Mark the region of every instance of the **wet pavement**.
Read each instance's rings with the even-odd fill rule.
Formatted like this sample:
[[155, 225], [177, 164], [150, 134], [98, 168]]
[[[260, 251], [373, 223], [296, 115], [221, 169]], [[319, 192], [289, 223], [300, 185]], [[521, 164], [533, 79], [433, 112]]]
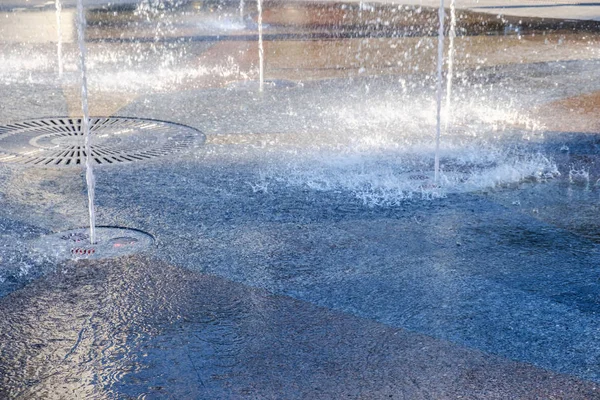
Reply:
[[151, 259], [135, 257], [112, 262], [67, 264], [21, 291], [14, 293], [0, 305], [2, 343], [12, 343], [2, 349], [3, 360], [11, 358], [12, 365], [0, 364], [2, 373], [0, 395], [21, 398], [180, 398], [206, 399], [267, 398], [309, 399], [342, 398], [372, 399], [377, 398], [420, 399], [441, 398], [554, 398], [589, 399], [599, 396], [596, 385], [462, 347], [451, 343], [332, 310], [209, 275], [195, 273]]
[[[429, 10], [418, 18], [416, 8], [393, 21], [393, 29], [377, 27], [367, 15], [393, 16], [390, 6], [366, 10], [312, 5], [266, 7], [266, 77], [273, 82], [258, 94], [254, 11], [240, 24], [236, 5], [171, 12], [158, 36], [150, 36], [154, 15], [118, 11], [114, 20], [104, 15], [89, 26], [90, 103], [93, 114], [160, 119], [189, 125], [207, 134], [206, 143], [182, 154], [96, 169], [98, 225], [135, 228], [153, 235], [156, 245], [139, 254], [110, 260], [65, 261], [34, 249], [40, 237], [87, 226], [87, 202], [84, 177], [80, 168], [32, 168], [0, 163], [0, 398], [35, 399], [222, 398], [491, 399], [517, 398], [600, 399], [600, 292], [599, 155], [596, 115], [600, 82], [598, 35], [589, 25], [548, 30], [539, 20], [526, 32], [511, 30], [502, 21], [483, 36], [474, 27], [486, 20], [474, 13], [465, 25], [474, 32], [458, 38], [451, 126], [442, 139], [443, 187], [432, 185], [436, 38], [430, 34], [435, 13]], [[3, 124], [31, 118], [80, 114], [75, 45], [65, 42], [65, 76], [57, 78], [55, 39], [38, 42], [15, 31], [2, 42], [0, 120]]]

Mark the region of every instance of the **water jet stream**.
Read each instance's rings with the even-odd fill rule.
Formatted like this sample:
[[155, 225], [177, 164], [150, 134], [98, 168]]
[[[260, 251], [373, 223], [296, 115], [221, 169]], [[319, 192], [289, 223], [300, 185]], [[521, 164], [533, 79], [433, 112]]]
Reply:
[[61, 17], [62, 7], [61, 0], [55, 0], [56, 15], [57, 33], [57, 48], [58, 70], [58, 74], [59, 78], [62, 78], [64, 69], [63, 65], [62, 42], [63, 40], [61, 22]]
[[88, 91], [87, 82], [86, 59], [85, 32], [86, 21], [84, 11], [83, 0], [78, 0], [77, 7], [77, 19], [78, 43], [80, 54], [81, 88], [81, 94], [82, 110], [83, 114], [81, 127], [85, 142], [84, 144], [86, 160], [85, 164], [87, 189], [88, 195], [88, 204], [90, 228], [90, 240], [91, 244], [95, 244], [95, 215], [94, 202], [95, 182], [92, 165], [90, 124], [88, 104]]
[[257, 0], [258, 18], [258, 37], [259, 59], [259, 91], [263, 93], [264, 87], [264, 56], [263, 37], [262, 14], [262, 0]]
[[434, 182], [439, 183], [439, 160], [440, 146], [441, 124], [441, 112], [443, 89], [443, 82], [444, 40], [444, 18], [445, 14], [444, 9], [444, 0], [440, 0], [439, 17], [438, 48], [437, 77], [437, 86], [436, 131], [435, 156], [434, 167]]
[[450, 15], [451, 17], [449, 33], [448, 67], [447, 75], [445, 107], [444, 111], [445, 121], [445, 126], [444, 131], [446, 132], [451, 121], [452, 110], [451, 109], [451, 100], [453, 79], [453, 75], [455, 51], [454, 47], [456, 35], [456, 19], [455, 0], [451, 0], [450, 9]]

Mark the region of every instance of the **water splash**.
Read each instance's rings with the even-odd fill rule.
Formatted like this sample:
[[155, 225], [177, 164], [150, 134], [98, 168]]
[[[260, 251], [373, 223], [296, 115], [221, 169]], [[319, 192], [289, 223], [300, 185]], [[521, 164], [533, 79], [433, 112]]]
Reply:
[[442, 75], [443, 71], [444, 51], [444, 19], [445, 15], [444, 8], [444, 0], [440, 0], [439, 15], [438, 47], [437, 78], [437, 101], [436, 118], [437, 122], [436, 127], [435, 153], [434, 168], [434, 181], [436, 184], [439, 182], [440, 156], [441, 116], [441, 109], [443, 85], [442, 84], [443, 77]]
[[62, 46], [63, 39], [62, 30], [62, 23], [61, 19], [62, 7], [61, 0], [55, 0], [56, 15], [57, 33], [57, 50], [58, 70], [58, 74], [59, 78], [62, 78], [64, 69], [63, 55]]
[[91, 160], [91, 139], [88, 100], [87, 73], [86, 68], [86, 59], [85, 32], [86, 22], [83, 4], [83, 0], [78, 0], [77, 5], [77, 18], [78, 43], [80, 54], [81, 88], [81, 94], [82, 110], [83, 114], [81, 127], [85, 140], [84, 144], [86, 159], [85, 167], [86, 171], [86, 178], [88, 197], [88, 204], [90, 228], [90, 240], [91, 244], [95, 244], [95, 215], [94, 204], [95, 182]]
[[[343, 193], [370, 207], [398, 206], [407, 200], [431, 200], [451, 194], [485, 190], [520, 182], [543, 181], [555, 178], [559, 174], [555, 162], [542, 154], [523, 139], [539, 126], [538, 122], [523, 112], [522, 105], [499, 100], [463, 102], [456, 100], [454, 115], [456, 127], [444, 139], [444, 145], [439, 149], [440, 169], [438, 182], [434, 182], [434, 142], [421, 133], [435, 131], [436, 123], [435, 115], [436, 103], [426, 92], [406, 95], [388, 95], [384, 98], [371, 98], [366, 106], [363, 98], [330, 104], [317, 116], [323, 119], [323, 131], [317, 132], [294, 133], [256, 142], [254, 147], [239, 147], [240, 154], [250, 157], [254, 154], [261, 157], [261, 172], [249, 184], [253, 192], [276, 193], [278, 185], [316, 192]], [[470, 89], [467, 98], [472, 99], [479, 93], [479, 89]], [[223, 151], [231, 152], [231, 147], [224, 147]], [[266, 148], [270, 157], [264, 157]]]
[[259, 91], [263, 93], [264, 87], [264, 57], [263, 36], [262, 13], [262, 0], [257, 0], [258, 16], [258, 37], [259, 59]]
[[459, 142], [445, 145], [441, 157], [445, 166], [440, 171], [439, 183], [435, 184], [431, 172], [431, 147], [412, 146], [401, 149], [388, 149], [342, 152], [334, 150], [317, 150], [305, 153], [282, 150], [280, 161], [266, 164], [253, 182], [249, 182], [254, 192], [268, 193], [268, 188], [280, 185], [318, 192], [341, 193], [349, 195], [367, 207], [385, 207], [401, 205], [408, 200], [431, 200], [445, 197], [450, 194], [471, 192], [524, 181], [544, 181], [556, 177], [558, 173], [555, 164], [544, 155], [517, 148], [508, 148], [480, 142], [468, 145]]
[[450, 9], [450, 15], [451, 19], [450, 23], [449, 36], [448, 65], [446, 88], [446, 93], [444, 113], [445, 117], [445, 131], [447, 131], [452, 118], [452, 100], [451, 102], [452, 93], [453, 75], [455, 51], [456, 25], [456, 19], [455, 0], [451, 0]]
[[244, 19], [244, 9], [245, 3], [244, 5], [244, 0], [240, 0], [239, 9], [240, 17], [240, 19], [243, 23]]
[[[121, 93], [134, 92], [160, 92], [187, 89], [203, 88], [207, 83], [216, 85], [232, 81], [247, 81], [258, 74], [257, 67], [245, 69], [232, 56], [219, 60], [206, 60], [199, 65], [191, 60], [184, 60], [174, 65], [162, 65], [160, 61], [170, 57], [177, 59], [178, 53], [171, 49], [160, 49], [158, 54], [150, 54], [149, 45], [145, 44], [132, 51], [130, 47], [111, 49], [100, 48], [86, 57], [86, 67], [94, 71], [94, 75], [86, 77], [89, 91]], [[13, 84], [27, 81], [31, 84], [38, 85], [55, 84], [57, 79], [55, 50], [44, 52], [37, 47], [30, 45], [15, 49], [0, 50], [0, 81], [4, 84]], [[79, 57], [77, 53], [64, 52], [63, 57], [63, 75], [60, 83], [67, 85], [79, 85]], [[140, 57], [138, 53], [147, 54], [147, 57]], [[28, 56], [24, 57], [26, 51]]]

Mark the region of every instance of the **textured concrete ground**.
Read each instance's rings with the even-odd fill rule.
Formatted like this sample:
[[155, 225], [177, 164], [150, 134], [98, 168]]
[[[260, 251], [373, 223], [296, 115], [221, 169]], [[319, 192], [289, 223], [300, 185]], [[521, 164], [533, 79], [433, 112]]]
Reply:
[[[597, 221], [600, 169], [595, 113], [600, 80], [596, 37], [589, 33], [542, 35], [465, 38], [458, 50], [453, 128], [442, 141], [465, 147], [447, 151], [441, 160], [467, 181], [470, 175], [518, 164], [522, 159], [490, 155], [490, 162], [472, 161], [487, 151], [550, 159], [559, 172], [550, 179], [509, 179], [510, 184], [482, 186], [470, 191], [459, 181], [440, 199], [394, 197], [403, 193], [378, 191], [387, 171], [398, 179], [426, 179], [433, 163], [428, 152], [417, 147], [431, 135], [434, 86], [432, 61], [435, 37], [292, 41], [273, 38], [267, 44], [267, 77], [289, 80], [258, 94], [255, 83], [257, 52], [253, 41], [187, 42], [184, 49], [147, 43], [90, 43], [90, 102], [94, 113], [163, 119], [190, 125], [208, 134], [206, 145], [178, 156], [96, 170], [98, 224], [134, 227], [155, 235], [157, 246], [146, 254], [110, 261], [65, 262], [30, 252], [29, 243], [42, 235], [87, 225], [86, 196], [82, 170], [25, 168], [0, 164], [0, 397], [24, 399], [63, 398], [258, 398], [539, 399], [600, 399], [599, 247], [600, 227]], [[54, 44], [22, 44], [9, 41], [3, 44], [1, 123], [54, 115], [79, 115], [74, 49], [68, 47], [66, 75], [56, 80]], [[370, 188], [346, 187], [342, 178], [366, 178]], [[393, 201], [380, 205], [368, 201], [388, 193]], [[343, 183], [327, 189], [324, 180]], [[177, 62], [159, 64], [172, 56]]]
[[454, 344], [289, 298], [208, 275], [195, 273], [151, 259], [136, 257], [113, 262], [67, 264], [22, 290], [11, 295], [0, 304], [2, 350], [0, 394], [4, 398], [135, 398], [142, 394], [152, 398], [209, 399], [265, 398], [310, 399], [388, 399], [497, 399], [520, 398], [591, 399], [600, 397], [598, 385], [469, 349]]
[[[598, 233], [593, 218], [598, 189], [568, 180], [569, 167], [583, 154], [597, 155], [593, 139], [558, 137], [544, 142], [546, 155], [559, 158], [563, 179], [477, 194], [454, 195], [434, 201], [409, 200], [396, 207], [367, 207], [348, 193], [321, 192], [271, 183], [268, 189], [255, 191], [266, 163], [275, 162], [248, 133], [246, 141], [220, 142], [181, 158], [97, 170], [99, 224], [137, 227], [156, 235], [158, 246], [150, 258], [134, 258], [115, 262], [60, 265], [40, 261], [11, 246], [50, 232], [86, 225], [85, 198], [80, 171], [3, 169], [5, 259], [17, 269], [21, 262], [50, 274], [2, 299], [3, 389], [22, 398], [67, 397], [79, 392], [96, 398], [125, 398], [143, 393], [166, 397], [219, 398], [458, 398], [598, 398], [597, 384], [568, 377], [577, 376], [598, 382]], [[279, 123], [277, 104], [293, 93], [273, 90], [268, 97], [252, 102], [252, 94], [213, 90], [145, 96], [120, 113], [165, 118], [156, 108], [176, 119], [211, 130], [294, 131], [296, 118]], [[253, 105], [246, 113], [271, 110], [266, 120], [230, 117], [242, 104]], [[192, 115], [194, 109], [214, 116], [212, 121]], [[572, 147], [567, 155], [558, 150], [565, 143]], [[310, 97], [307, 85], [297, 93]], [[46, 110], [60, 106], [45, 103]], [[592, 177], [600, 176], [594, 167]]]

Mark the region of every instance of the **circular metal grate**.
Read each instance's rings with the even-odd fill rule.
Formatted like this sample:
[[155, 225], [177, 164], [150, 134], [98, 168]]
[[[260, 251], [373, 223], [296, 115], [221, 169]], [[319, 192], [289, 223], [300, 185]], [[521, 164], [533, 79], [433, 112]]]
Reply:
[[31, 248], [36, 252], [58, 260], [75, 259], [102, 259], [113, 258], [138, 253], [150, 248], [154, 242], [154, 237], [144, 232], [133, 229], [117, 227], [96, 227], [96, 244], [91, 244], [89, 240], [89, 229], [77, 229], [56, 233], [38, 238], [31, 243]]
[[[141, 161], [163, 156], [187, 149], [204, 142], [205, 136], [199, 131], [190, 127], [173, 123], [155, 120], [121, 117], [92, 117], [90, 121], [90, 131], [92, 136], [91, 155], [93, 163], [97, 165], [112, 165], [127, 162]], [[84, 165], [86, 156], [82, 123], [82, 118], [61, 118], [36, 119], [0, 126], [0, 162], [6, 162], [46, 167], [72, 167]]]

